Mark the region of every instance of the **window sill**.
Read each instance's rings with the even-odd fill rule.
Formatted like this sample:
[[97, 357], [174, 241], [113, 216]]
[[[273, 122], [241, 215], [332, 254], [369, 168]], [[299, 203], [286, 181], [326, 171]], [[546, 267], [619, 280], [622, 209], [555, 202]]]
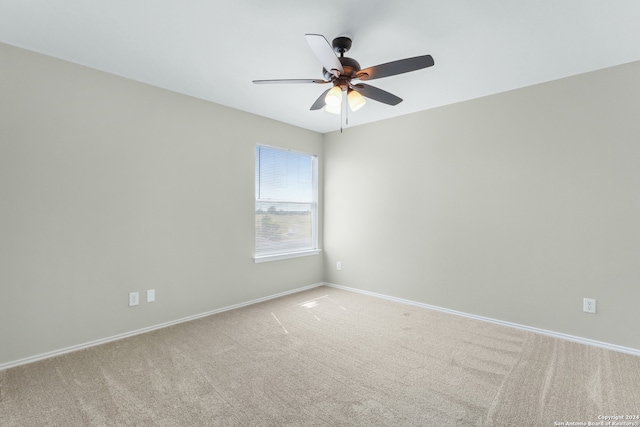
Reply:
[[258, 263], [274, 261], [287, 259], [307, 256], [316, 255], [320, 253], [322, 249], [316, 249], [314, 250], [309, 250], [297, 252], [292, 252], [254, 257], [254, 263]]

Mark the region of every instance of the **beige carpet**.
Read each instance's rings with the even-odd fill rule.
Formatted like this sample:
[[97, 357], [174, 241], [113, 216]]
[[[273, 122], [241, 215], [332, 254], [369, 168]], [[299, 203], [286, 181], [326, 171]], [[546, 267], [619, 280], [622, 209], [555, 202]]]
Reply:
[[598, 422], [603, 416], [640, 414], [640, 357], [623, 354], [332, 288], [322, 287], [51, 359], [0, 372], [0, 426], [74, 426], [97, 425], [182, 426], [550, 426], [571, 422]]

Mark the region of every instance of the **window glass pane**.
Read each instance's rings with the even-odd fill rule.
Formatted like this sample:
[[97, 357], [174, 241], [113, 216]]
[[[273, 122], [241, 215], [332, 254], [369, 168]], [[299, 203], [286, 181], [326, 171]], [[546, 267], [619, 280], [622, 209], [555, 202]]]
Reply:
[[313, 156], [262, 146], [257, 146], [257, 153], [257, 174], [258, 182], [256, 187], [257, 193], [257, 199], [268, 200], [313, 202]]
[[256, 152], [256, 188], [255, 221], [256, 257], [317, 249], [316, 217], [317, 213], [315, 178], [315, 156], [307, 155], [258, 145]]
[[258, 202], [255, 219], [256, 223], [256, 254], [277, 253], [313, 249], [313, 227], [312, 208], [311, 204], [295, 204], [274, 202], [270, 203]]

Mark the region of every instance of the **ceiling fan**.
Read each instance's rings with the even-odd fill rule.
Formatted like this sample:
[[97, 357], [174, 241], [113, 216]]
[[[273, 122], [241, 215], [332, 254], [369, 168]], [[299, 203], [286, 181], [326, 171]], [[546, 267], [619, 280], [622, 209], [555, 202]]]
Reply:
[[332, 84], [332, 87], [323, 92], [313, 104], [309, 110], [318, 110], [324, 107], [326, 111], [337, 114], [342, 113], [342, 100], [345, 94], [350, 108], [354, 112], [365, 104], [365, 97], [393, 106], [403, 102], [401, 98], [383, 90], [367, 84], [353, 81], [353, 80], [366, 81], [396, 75], [429, 67], [434, 65], [434, 61], [430, 54], [390, 62], [362, 69], [357, 61], [343, 55], [351, 49], [352, 41], [349, 37], [336, 37], [330, 45], [324, 36], [317, 34], [306, 34], [305, 37], [314, 53], [323, 67], [323, 73], [324, 79], [294, 79], [252, 80], [256, 84], [310, 83], [317, 84]]

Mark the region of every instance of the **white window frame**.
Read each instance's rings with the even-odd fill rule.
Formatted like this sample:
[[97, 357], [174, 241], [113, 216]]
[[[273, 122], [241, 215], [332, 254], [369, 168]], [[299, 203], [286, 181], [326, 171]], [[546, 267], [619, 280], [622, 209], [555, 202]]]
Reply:
[[[313, 199], [311, 204], [312, 248], [298, 251], [290, 251], [259, 255], [255, 254], [256, 242], [254, 239], [254, 262], [258, 263], [281, 260], [314, 255], [321, 253], [318, 242], [318, 230], [319, 226], [318, 217], [318, 156], [310, 153], [264, 144], [256, 144], [256, 147], [264, 147], [309, 156], [312, 161], [312, 180], [313, 192], [312, 190]], [[256, 202], [261, 201], [272, 201], [267, 199], [254, 199], [254, 214], [255, 216]], [[254, 165], [258, 164], [257, 154], [254, 160]], [[254, 237], [256, 234], [256, 226], [254, 221]], [[285, 200], [280, 200], [277, 202], [288, 202]], [[254, 153], [258, 153], [255, 149]]]

